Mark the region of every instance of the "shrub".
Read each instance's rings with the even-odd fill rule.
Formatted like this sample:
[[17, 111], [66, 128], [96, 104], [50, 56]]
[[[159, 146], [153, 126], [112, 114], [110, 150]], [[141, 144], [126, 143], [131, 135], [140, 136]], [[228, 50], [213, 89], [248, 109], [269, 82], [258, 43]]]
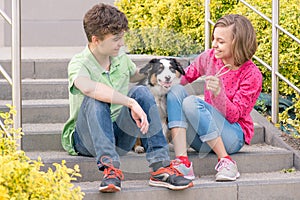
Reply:
[[79, 187], [75, 188], [71, 181], [76, 180], [76, 177], [82, 176], [79, 173], [79, 168], [76, 164], [73, 169], [67, 168], [64, 161], [60, 164], [54, 163], [56, 170], [49, 169], [46, 173], [39, 170], [43, 164], [40, 158], [37, 160], [32, 160], [26, 156], [25, 152], [17, 149], [17, 144], [16, 140], [20, 139], [23, 134], [21, 128], [15, 129], [13, 125], [12, 115], [15, 115], [16, 113], [13, 107], [9, 105], [6, 105], [10, 108], [9, 112], [0, 113], [0, 117], [4, 120], [5, 130], [0, 129], [0, 185], [0, 200], [6, 200], [11, 199], [16, 200], [37, 199], [62, 200], [67, 200], [71, 199], [76, 200], [82, 199], [84, 195]]
[[129, 52], [134, 54], [136, 53], [141, 54], [141, 53], [157, 55], [171, 55], [175, 56], [184, 55], [196, 54], [203, 50], [204, 38], [204, 8], [203, 10], [204, 4], [202, 0], [187, 1], [185, 0], [130, 0], [117, 0], [116, 3], [120, 10], [124, 12], [128, 18], [130, 30], [131, 30], [125, 37], [127, 47]]

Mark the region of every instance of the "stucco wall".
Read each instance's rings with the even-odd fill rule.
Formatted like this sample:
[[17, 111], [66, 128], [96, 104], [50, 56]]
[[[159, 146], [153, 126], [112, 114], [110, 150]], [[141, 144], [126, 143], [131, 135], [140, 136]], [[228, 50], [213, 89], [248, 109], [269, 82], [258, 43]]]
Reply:
[[[98, 2], [108, 3], [113, 5], [114, 0], [41, 0], [21, 0], [21, 32], [22, 46], [80, 46], [85, 45], [86, 41], [82, 26], [82, 19], [86, 11]], [[9, 24], [4, 22], [3, 18], [1, 16], [0, 23], [0, 46], [11, 46], [11, 29]], [[11, 18], [11, 0], [5, 0], [0, 2], [0, 8], [5, 11]]]

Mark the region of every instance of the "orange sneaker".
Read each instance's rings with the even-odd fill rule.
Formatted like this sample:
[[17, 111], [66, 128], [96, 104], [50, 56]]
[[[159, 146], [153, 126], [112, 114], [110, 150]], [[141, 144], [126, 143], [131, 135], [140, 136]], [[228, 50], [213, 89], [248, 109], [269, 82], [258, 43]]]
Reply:
[[103, 165], [105, 166], [104, 173], [103, 171], [104, 176], [100, 185], [99, 190], [101, 192], [110, 193], [117, 192], [121, 191], [121, 180], [125, 179], [124, 178], [122, 171], [119, 169], [115, 168], [112, 164], [108, 164], [104, 163]]
[[192, 180], [191, 180], [184, 178], [183, 174], [182, 174], [175, 168], [174, 168], [172, 164], [169, 167], [161, 168], [156, 171], [151, 173], [151, 175], [149, 183], [150, 186], [163, 187], [173, 190], [182, 190], [193, 186], [193, 184]]

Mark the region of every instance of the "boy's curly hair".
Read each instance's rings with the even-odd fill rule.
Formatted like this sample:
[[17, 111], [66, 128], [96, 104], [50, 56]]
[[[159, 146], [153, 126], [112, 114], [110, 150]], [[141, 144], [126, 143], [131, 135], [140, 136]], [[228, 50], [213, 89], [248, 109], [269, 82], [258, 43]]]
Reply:
[[120, 11], [116, 8], [110, 5], [101, 3], [92, 7], [85, 15], [83, 20], [83, 24], [86, 35], [89, 42], [91, 42], [91, 39], [93, 35], [97, 36], [102, 41], [107, 34], [111, 34], [115, 35], [118, 34], [123, 31], [127, 31], [129, 29], [128, 26], [128, 21], [124, 13]]

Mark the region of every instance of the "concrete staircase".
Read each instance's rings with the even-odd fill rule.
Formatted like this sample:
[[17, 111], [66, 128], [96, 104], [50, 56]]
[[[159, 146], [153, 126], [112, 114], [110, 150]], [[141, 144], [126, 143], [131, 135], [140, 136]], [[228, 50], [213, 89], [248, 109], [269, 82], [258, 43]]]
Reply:
[[[214, 154], [201, 155], [191, 151], [189, 154], [194, 166], [194, 170], [197, 177], [194, 183], [195, 187], [182, 191], [172, 191], [162, 188], [155, 188], [148, 186], [149, 170], [144, 154], [138, 155], [132, 152], [121, 158], [121, 167], [126, 178], [122, 183], [122, 192], [114, 194], [105, 194], [97, 192], [102, 175], [98, 170], [94, 159], [89, 157], [70, 156], [61, 148], [60, 136], [63, 124], [68, 118], [67, 64], [73, 54], [80, 51], [83, 47], [51, 47], [46, 49], [42, 48], [23, 48], [22, 53], [23, 58], [22, 67], [22, 88], [23, 110], [22, 115], [24, 136], [22, 142], [22, 148], [30, 158], [35, 159], [40, 155], [45, 165], [43, 169], [53, 168], [52, 163], [60, 163], [64, 159], [69, 167], [79, 164], [82, 176], [74, 184], [81, 187], [87, 200], [98, 199], [132, 199], [136, 198], [148, 200], [159, 199], [227, 199], [231, 200], [238, 199], [300, 199], [300, 172], [286, 173], [282, 172], [283, 169], [289, 169], [293, 167], [300, 168], [300, 162], [299, 155], [281, 141], [275, 128], [253, 109], [252, 115], [255, 121], [255, 136], [251, 145], [245, 147], [238, 153], [232, 156], [237, 161], [241, 176], [236, 182], [218, 183], [214, 181], [216, 158]], [[11, 103], [10, 87], [0, 74], [0, 110], [7, 110], [5, 103]], [[0, 48], [0, 64], [10, 73], [9, 49]], [[138, 66], [142, 66], [153, 57], [141, 55], [131, 55], [132, 59]], [[189, 63], [189, 59], [179, 59], [185, 67]], [[172, 158], [174, 153], [170, 152]]]

